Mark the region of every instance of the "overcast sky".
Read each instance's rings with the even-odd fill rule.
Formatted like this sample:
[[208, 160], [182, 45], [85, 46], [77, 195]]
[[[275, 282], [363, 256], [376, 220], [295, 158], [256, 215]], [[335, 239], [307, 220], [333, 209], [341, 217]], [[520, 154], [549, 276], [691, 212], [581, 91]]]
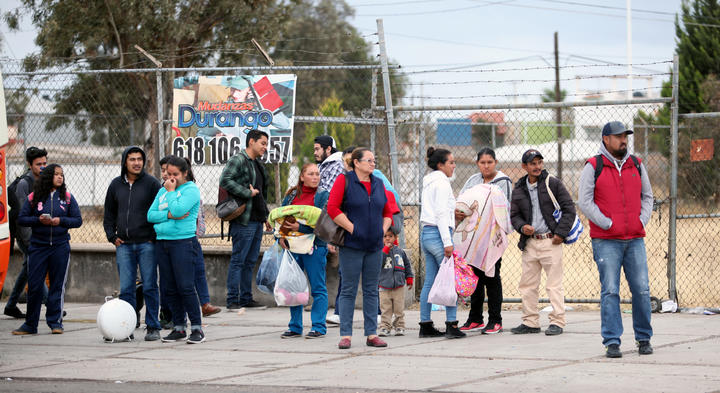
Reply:
[[[356, 9], [356, 16], [351, 21], [370, 42], [377, 39], [371, 35], [377, 28], [376, 19], [383, 18], [389, 57], [402, 65], [411, 78], [408, 90], [415, 103], [436, 104], [538, 102], [543, 88], [553, 87], [553, 32], [559, 33], [561, 75], [562, 87], [570, 93], [569, 101], [579, 100], [585, 91], [614, 91], [627, 89], [626, 79], [592, 78], [574, 81], [575, 76], [625, 75], [628, 67], [584, 67], [591, 64], [627, 63], [626, 0], [497, 0], [493, 1], [451, 0], [436, 1], [428, 0], [345, 0]], [[660, 74], [668, 72], [670, 63], [639, 65], [672, 60], [675, 43], [673, 19], [680, 8], [680, 0], [632, 0], [632, 60], [636, 65], [633, 74]], [[5, 25], [0, 29], [5, 39], [2, 57], [21, 58], [37, 49], [33, 43], [35, 31], [26, 19], [20, 32], [10, 34]], [[670, 78], [666, 75], [653, 75], [647, 79], [635, 79], [632, 87], [650, 95], [657, 95], [662, 81]], [[5, 0], [1, 9], [5, 10], [17, 6], [18, 0]], [[412, 73], [456, 67], [464, 68], [444, 72]], [[548, 82], [531, 82], [540, 79]], [[521, 70], [504, 71], [509, 68]]]

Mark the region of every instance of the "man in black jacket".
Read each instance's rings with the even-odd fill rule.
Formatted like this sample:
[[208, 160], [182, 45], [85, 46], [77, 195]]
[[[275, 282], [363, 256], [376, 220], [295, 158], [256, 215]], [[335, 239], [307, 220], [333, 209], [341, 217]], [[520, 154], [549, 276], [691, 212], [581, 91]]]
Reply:
[[143, 285], [143, 293], [146, 309], [145, 320], [147, 328], [146, 341], [154, 341], [160, 338], [158, 277], [157, 272], [157, 264], [154, 254], [154, 243], [156, 236], [152, 225], [147, 220], [147, 212], [161, 186], [158, 180], [144, 171], [146, 157], [144, 152], [140, 147], [130, 146], [122, 153], [121, 175], [112, 180], [106, 195], [103, 224], [108, 241], [116, 245], [116, 259], [121, 287], [120, 298], [133, 306], [138, 314], [135, 294], [137, 271], [139, 266]]
[[[542, 269], [546, 274], [546, 288], [553, 310], [549, 315], [550, 324], [545, 332], [546, 336], [562, 334], [565, 323], [562, 257], [562, 243], [570, 231], [576, 214], [572, 198], [560, 180], [549, 175], [543, 168], [543, 156], [536, 149], [530, 149], [522, 155], [522, 167], [528, 173], [516, 183], [512, 193], [511, 210], [511, 221], [513, 226], [521, 235], [518, 246], [522, 252], [522, 273], [518, 289], [522, 298], [522, 324], [510, 330], [515, 334], [540, 333], [540, 328], [538, 304], [539, 288]], [[553, 215], [555, 206], [548, 192], [548, 187], [558, 201], [562, 215], [557, 222]]]

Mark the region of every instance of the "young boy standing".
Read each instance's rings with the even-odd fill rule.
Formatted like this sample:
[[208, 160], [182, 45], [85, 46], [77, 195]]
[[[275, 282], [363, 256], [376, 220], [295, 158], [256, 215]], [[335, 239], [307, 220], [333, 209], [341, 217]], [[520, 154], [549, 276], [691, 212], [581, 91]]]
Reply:
[[[413, 273], [411, 264], [406, 254], [401, 248], [397, 246], [397, 234], [392, 229], [388, 229], [383, 238], [384, 243], [383, 254], [383, 260], [379, 280], [379, 291], [381, 315], [381, 320], [379, 336], [387, 336], [391, 334], [391, 329], [394, 328], [396, 337], [404, 335], [405, 326], [404, 319], [405, 295], [405, 285], [411, 290], [413, 283]], [[396, 316], [393, 322], [393, 314]]]

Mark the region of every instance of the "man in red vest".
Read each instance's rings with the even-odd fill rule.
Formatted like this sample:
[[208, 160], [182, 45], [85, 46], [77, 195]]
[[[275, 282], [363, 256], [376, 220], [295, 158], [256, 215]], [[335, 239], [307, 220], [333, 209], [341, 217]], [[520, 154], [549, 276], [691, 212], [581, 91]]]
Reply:
[[579, 207], [590, 221], [590, 235], [592, 239], [593, 256], [598, 268], [601, 285], [601, 333], [606, 350], [606, 357], [621, 358], [620, 344], [623, 331], [619, 293], [620, 271], [622, 267], [632, 295], [632, 318], [639, 354], [646, 355], [654, 353], [650, 341], [652, 335], [650, 298], [646, 252], [644, 240], [646, 226], [650, 219], [653, 203], [653, 195], [647, 171], [639, 159], [628, 153], [628, 135], [634, 133], [617, 120], [606, 124], [602, 130], [602, 143], [598, 155], [587, 160], [581, 175], [578, 196]]

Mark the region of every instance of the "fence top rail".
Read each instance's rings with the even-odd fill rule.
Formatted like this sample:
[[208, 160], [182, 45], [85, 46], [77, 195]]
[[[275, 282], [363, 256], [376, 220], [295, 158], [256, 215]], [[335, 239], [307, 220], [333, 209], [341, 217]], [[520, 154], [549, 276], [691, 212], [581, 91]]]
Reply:
[[538, 103], [510, 104], [493, 104], [479, 105], [467, 104], [457, 105], [415, 106], [394, 106], [393, 109], [397, 111], [409, 112], [414, 111], [429, 111], [452, 110], [487, 110], [510, 109], [530, 109], [557, 108], [591, 106], [628, 105], [647, 104], [661, 104], [673, 102], [671, 97], [663, 97], [661, 98], [651, 98], [643, 99], [621, 100], [591, 101], [560, 102]]
[[[3, 77], [14, 76], [32, 76], [55, 75], [102, 74], [125, 73], [167, 72], [205, 72], [228, 71], [299, 71], [322, 70], [363, 70], [382, 69], [381, 65], [369, 64], [371, 65], [327, 65], [305, 66], [249, 66], [227, 67], [196, 67], [174, 68], [148, 68], [126, 69], [83, 70], [47, 70], [28, 72], [9, 72], [3, 73]], [[389, 68], [401, 68], [398, 64]]]
[[679, 114], [678, 116], [682, 118], [691, 118], [689, 119], [698, 118], [709, 118], [720, 117], [720, 112], [706, 112], [704, 113], [693, 113]]

